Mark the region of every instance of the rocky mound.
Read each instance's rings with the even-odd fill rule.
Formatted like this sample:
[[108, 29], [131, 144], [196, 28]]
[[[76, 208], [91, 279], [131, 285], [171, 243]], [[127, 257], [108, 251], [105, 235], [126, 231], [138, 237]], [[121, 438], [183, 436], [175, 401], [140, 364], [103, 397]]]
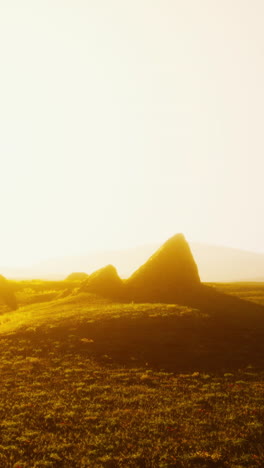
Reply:
[[67, 276], [68, 277], [64, 280], [69, 281], [82, 281], [86, 280], [89, 276], [87, 273], [81, 272], [74, 272]]
[[182, 234], [177, 234], [164, 243], [161, 248], [154, 253], [145, 264], [140, 267], [126, 282], [126, 292], [129, 297], [133, 299], [138, 299], [146, 301], [174, 301], [192, 294], [200, 287], [200, 280], [197, 266], [195, 262], [188, 244]]
[[90, 275], [83, 285], [81, 289], [82, 291], [89, 292], [103, 296], [113, 298], [120, 298], [122, 294], [123, 287], [123, 283], [119, 276], [115, 267], [111, 265], [108, 265], [103, 268], [96, 271]]
[[13, 310], [17, 308], [17, 304], [15, 295], [12, 287], [9, 282], [4, 276], [0, 275], [0, 303], [4, 304]]

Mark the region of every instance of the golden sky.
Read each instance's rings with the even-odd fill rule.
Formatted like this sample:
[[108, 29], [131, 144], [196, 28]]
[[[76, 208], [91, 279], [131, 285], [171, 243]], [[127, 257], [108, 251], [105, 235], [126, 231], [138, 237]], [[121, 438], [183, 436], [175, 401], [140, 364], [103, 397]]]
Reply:
[[264, 190], [264, 141], [263, 136], [264, 84], [264, 2], [260, 0], [44, 0], [0, 0], [0, 156], [1, 160], [0, 183], [1, 220], [0, 265], [21, 266], [56, 256], [65, 256], [95, 250], [107, 250], [163, 241], [175, 233], [183, 232], [188, 240], [235, 247], [264, 252], [264, 219], [263, 212]]

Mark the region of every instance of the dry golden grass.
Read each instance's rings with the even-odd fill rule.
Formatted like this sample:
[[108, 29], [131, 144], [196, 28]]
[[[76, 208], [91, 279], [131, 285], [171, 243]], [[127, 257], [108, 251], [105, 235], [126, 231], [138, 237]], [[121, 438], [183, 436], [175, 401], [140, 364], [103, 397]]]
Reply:
[[[73, 284], [65, 297], [60, 297], [65, 289], [65, 283], [52, 286], [43, 282], [36, 287], [46, 301], [45, 289], [55, 291], [57, 296], [53, 300], [25, 305], [27, 292], [33, 302], [37, 299], [33, 284], [24, 284], [20, 290], [21, 306], [17, 311], [0, 315], [1, 388], [0, 409], [1, 424], [0, 466], [4, 468], [98, 468], [141, 467], [145, 468], [234, 467], [260, 467], [264, 465], [263, 437], [264, 403], [263, 331], [249, 320], [240, 324], [235, 315], [228, 323], [225, 315], [222, 323], [219, 316], [189, 307], [170, 304], [117, 304], [86, 293], [78, 294]], [[258, 287], [258, 296], [264, 297], [264, 288]], [[244, 296], [245, 290], [241, 285], [240, 294]], [[238, 287], [234, 284], [234, 293], [238, 294]], [[247, 289], [251, 299], [253, 289]]]

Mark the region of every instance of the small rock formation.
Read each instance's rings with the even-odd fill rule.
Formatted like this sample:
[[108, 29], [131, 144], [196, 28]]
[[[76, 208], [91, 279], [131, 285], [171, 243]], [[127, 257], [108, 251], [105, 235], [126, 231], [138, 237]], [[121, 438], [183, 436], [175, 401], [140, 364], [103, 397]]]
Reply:
[[12, 287], [9, 282], [4, 276], [0, 275], [0, 302], [4, 303], [7, 306], [14, 311], [17, 307], [17, 303], [15, 295]]
[[87, 273], [81, 272], [74, 272], [67, 276], [68, 277], [64, 280], [69, 281], [82, 281], [86, 280], [89, 276]]
[[83, 291], [92, 293], [111, 298], [120, 298], [122, 294], [123, 287], [123, 283], [118, 274], [116, 268], [112, 265], [108, 265], [91, 274], [82, 286], [81, 290]]
[[131, 299], [149, 301], [174, 301], [192, 295], [201, 285], [197, 266], [192, 255], [189, 245], [182, 234], [177, 234], [164, 243], [149, 259], [146, 263], [141, 266], [126, 282], [126, 288], [127, 294]]

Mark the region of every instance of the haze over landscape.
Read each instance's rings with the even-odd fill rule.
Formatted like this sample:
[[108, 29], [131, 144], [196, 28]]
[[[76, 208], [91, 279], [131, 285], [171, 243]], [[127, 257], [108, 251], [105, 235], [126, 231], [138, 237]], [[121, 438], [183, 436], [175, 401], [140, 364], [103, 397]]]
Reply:
[[[56, 257], [53, 259], [45, 260], [29, 267], [20, 268], [13, 268], [2, 266], [0, 271], [7, 277], [13, 279], [33, 278], [48, 279], [63, 279], [68, 276], [71, 272], [83, 272], [90, 274], [94, 271], [108, 264], [112, 264], [116, 266], [119, 274], [122, 278], [127, 278], [156, 251], [161, 243], [125, 249], [83, 253], [82, 255], [66, 257]], [[264, 254], [223, 247], [209, 245], [198, 243], [190, 243], [191, 249], [199, 269], [201, 280], [206, 282], [221, 281], [219, 282], [238, 281], [264, 281]]]
[[183, 232], [189, 241], [264, 253], [263, 187], [263, 149], [262, 126], [264, 105], [263, 24], [264, 5], [262, 1], [256, 0], [253, 6], [248, 0], [220, 1], [153, 1], [89, 0], [36, 2], [32, 0], [3, 0], [0, 7], [1, 71], [0, 83], [0, 119], [1, 127], [0, 152], [3, 163], [0, 178], [1, 222], [0, 265], [8, 267], [26, 267], [51, 258], [83, 255], [88, 251], [117, 250], [147, 244], [157, 244], [177, 232]]
[[0, 0], [0, 219], [0, 468], [260, 468], [264, 466], [264, 226], [263, 207], [264, 141], [263, 136], [264, 90], [264, 4], [262, 0], [135, 0], [131, 2], [123, 0]]

